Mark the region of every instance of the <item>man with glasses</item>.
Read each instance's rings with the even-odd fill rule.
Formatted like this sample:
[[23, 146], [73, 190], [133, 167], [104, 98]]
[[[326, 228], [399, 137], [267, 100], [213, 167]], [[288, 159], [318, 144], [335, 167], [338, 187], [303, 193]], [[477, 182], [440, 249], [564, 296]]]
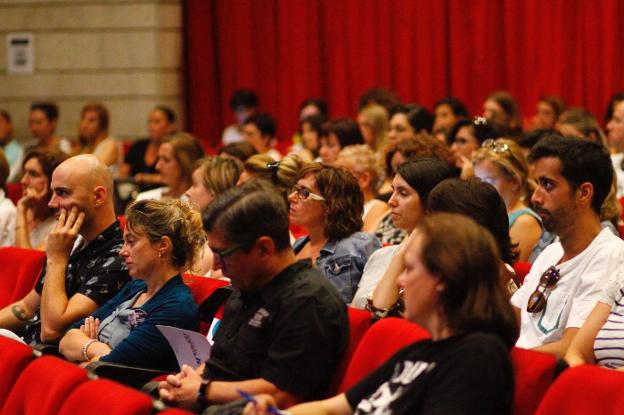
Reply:
[[563, 357], [571, 341], [596, 303], [599, 295], [609, 277], [624, 259], [624, 242], [608, 229], [601, 230], [600, 221], [601, 207], [610, 190], [613, 172], [608, 152], [601, 144], [573, 138], [567, 138], [554, 134], [545, 138], [534, 147], [528, 159], [534, 164], [534, 173], [538, 186], [532, 196], [531, 200], [546, 229], [559, 237], [559, 241], [547, 247], [536, 259], [522, 286], [513, 296], [511, 300], [520, 317], [521, 329], [517, 347], [532, 348]]
[[282, 406], [324, 396], [345, 349], [348, 337], [348, 319], [344, 302], [333, 285], [307, 262], [296, 262], [289, 238], [287, 208], [283, 197], [270, 185], [252, 181], [225, 193], [211, 204], [204, 216], [204, 226], [208, 234], [210, 247], [214, 254], [214, 268], [222, 270], [224, 276], [230, 278], [234, 292], [227, 301], [220, 326], [215, 336], [210, 359], [196, 371], [186, 365], [178, 375], [170, 375], [160, 386], [160, 395], [163, 400], [196, 410], [201, 410], [210, 404], [220, 404], [240, 399], [240, 392], [273, 394]]

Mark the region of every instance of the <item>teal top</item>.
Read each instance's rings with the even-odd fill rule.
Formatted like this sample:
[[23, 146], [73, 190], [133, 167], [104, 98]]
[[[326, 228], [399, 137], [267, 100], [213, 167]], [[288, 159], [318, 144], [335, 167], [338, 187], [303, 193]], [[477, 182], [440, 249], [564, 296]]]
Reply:
[[513, 227], [512, 226], [518, 218], [519, 217], [523, 215], [527, 214], [534, 217], [538, 222], [541, 226], [541, 219], [537, 213], [531, 209], [527, 207], [527, 208], [520, 209], [510, 213], [508, 213], [509, 224], [509, 228]]

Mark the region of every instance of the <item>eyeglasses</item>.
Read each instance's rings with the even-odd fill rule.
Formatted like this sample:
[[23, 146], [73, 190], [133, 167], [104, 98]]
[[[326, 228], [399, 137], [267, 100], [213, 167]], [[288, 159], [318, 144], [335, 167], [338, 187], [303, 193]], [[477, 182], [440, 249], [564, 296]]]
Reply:
[[237, 244], [229, 248], [219, 251], [216, 250], [211, 248], [211, 252], [212, 251], [215, 258], [219, 260], [219, 262], [224, 262], [222, 261], [231, 255], [238, 250], [239, 250], [249, 245], [250, 244], [247, 243], [243, 244]]
[[292, 188], [291, 194], [296, 192], [297, 197], [303, 200], [309, 199], [319, 201], [323, 201], [327, 200], [324, 197], [317, 194], [313, 193], [308, 189], [307, 188], [296, 185]]
[[479, 116], [475, 116], [473, 120], [473, 124], [477, 126], [482, 125], [488, 125], [488, 121], [487, 118]]
[[544, 292], [548, 289], [552, 289], [557, 283], [560, 278], [560, 271], [554, 266], [550, 266], [541, 276], [538, 286], [528, 299], [527, 310], [530, 313], [538, 313], [544, 310], [546, 306], [547, 300]]
[[485, 139], [480, 147], [488, 149], [498, 154], [509, 152], [511, 155], [511, 151], [509, 147], [506, 143], [500, 143], [493, 139]]

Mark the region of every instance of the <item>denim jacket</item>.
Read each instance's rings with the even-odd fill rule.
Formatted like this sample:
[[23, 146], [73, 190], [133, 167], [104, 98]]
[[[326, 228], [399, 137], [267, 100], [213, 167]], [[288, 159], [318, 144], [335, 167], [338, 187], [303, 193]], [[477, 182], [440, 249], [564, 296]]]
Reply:
[[[377, 237], [371, 234], [363, 232], [357, 232], [348, 237], [338, 241], [328, 242], [321, 250], [316, 262], [316, 267], [337, 289], [341, 296], [347, 304], [351, 303], [353, 297], [356, 291], [363, 272], [364, 267], [369, 257], [373, 252], [381, 247], [381, 245]], [[297, 254], [309, 241], [309, 236], [297, 239], [293, 245], [293, 249]]]

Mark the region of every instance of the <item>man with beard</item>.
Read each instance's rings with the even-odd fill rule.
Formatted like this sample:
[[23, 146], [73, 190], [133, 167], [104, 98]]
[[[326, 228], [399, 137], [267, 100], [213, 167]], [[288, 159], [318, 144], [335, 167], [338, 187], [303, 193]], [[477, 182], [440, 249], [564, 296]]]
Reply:
[[601, 206], [610, 191], [613, 172], [608, 152], [601, 144], [579, 139], [567, 138], [554, 134], [539, 142], [532, 150], [529, 159], [534, 165], [535, 178], [538, 185], [531, 200], [546, 229], [559, 237], [559, 242], [549, 245], [535, 261], [521, 288], [510, 299], [520, 317], [521, 329], [517, 347], [532, 348], [563, 357], [571, 341], [597, 302], [599, 294], [610, 276], [624, 259], [624, 242], [607, 229], [601, 230], [599, 214]]

